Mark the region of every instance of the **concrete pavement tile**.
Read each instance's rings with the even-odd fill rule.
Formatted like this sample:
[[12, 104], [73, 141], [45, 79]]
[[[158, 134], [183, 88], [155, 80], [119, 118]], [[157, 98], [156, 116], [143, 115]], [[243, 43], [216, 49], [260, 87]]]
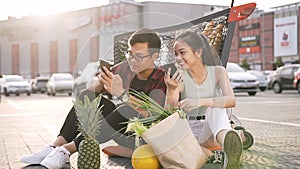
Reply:
[[20, 169], [26, 166], [27, 165], [21, 162], [12, 162], [14, 163], [10, 163], [10, 168], [13, 169]]
[[[2, 141], [2, 138], [0, 142], [0, 155], [2, 153], [5, 151], [5, 147], [4, 147], [5, 144], [4, 144], [4, 142]], [[0, 137], [1, 138], [1, 137]]]
[[4, 153], [2, 154], [1, 152], [0, 157], [0, 167], [2, 163], [3, 164], [7, 164], [8, 162], [6, 154]]
[[17, 133], [16, 134], [12, 133], [10, 134], [3, 134], [4, 139], [5, 138], [4, 142], [7, 146], [8, 143], [9, 145], [12, 144], [17, 144], [17, 145], [22, 143], [23, 145], [24, 143], [24, 141], [22, 137]]
[[47, 141], [43, 139], [43, 138], [36, 134], [37, 135], [35, 135], [31, 137], [29, 137], [23, 138], [24, 143], [28, 145], [36, 145], [45, 144]]
[[10, 167], [7, 163], [3, 163], [2, 165], [0, 162], [0, 169], [9, 169]]

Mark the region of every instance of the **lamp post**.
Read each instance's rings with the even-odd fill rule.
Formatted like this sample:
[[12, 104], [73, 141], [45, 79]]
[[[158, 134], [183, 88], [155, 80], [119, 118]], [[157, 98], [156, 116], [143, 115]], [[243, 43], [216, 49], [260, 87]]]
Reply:
[[262, 70], [265, 71], [265, 38], [264, 34], [265, 30], [264, 29], [264, 19], [265, 15], [264, 17], [264, 12], [261, 13], [263, 13], [262, 20], [262, 24], [261, 22], [262, 26], [262, 51], [263, 49], [262, 53], [263, 57], [262, 55]]

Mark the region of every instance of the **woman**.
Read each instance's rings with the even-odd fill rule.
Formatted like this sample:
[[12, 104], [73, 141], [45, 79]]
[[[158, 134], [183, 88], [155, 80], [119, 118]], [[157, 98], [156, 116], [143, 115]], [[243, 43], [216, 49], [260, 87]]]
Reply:
[[[198, 34], [195, 32], [188, 31], [179, 35], [176, 39], [173, 47], [174, 49], [177, 63], [182, 69], [181, 73], [178, 71], [170, 78], [170, 68], [165, 76], [165, 80], [167, 87], [167, 92], [166, 105], [170, 104], [177, 107], [183, 108], [187, 114], [187, 118], [191, 128], [196, 138], [202, 147], [208, 148], [214, 146], [218, 143], [222, 146], [225, 155], [224, 168], [239, 168], [239, 163], [242, 151], [242, 143], [239, 135], [231, 127], [225, 108], [234, 107], [235, 103], [234, 93], [233, 93], [226, 70], [223, 66], [219, 66], [220, 64], [219, 57], [214, 49], [210, 46], [206, 37], [202, 34]], [[203, 152], [208, 156], [213, 156], [207, 149]]]

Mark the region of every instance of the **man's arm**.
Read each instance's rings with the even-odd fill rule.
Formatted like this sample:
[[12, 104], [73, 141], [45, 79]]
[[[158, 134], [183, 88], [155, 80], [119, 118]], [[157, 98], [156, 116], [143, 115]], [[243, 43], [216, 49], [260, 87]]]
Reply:
[[97, 76], [96, 76], [91, 79], [93, 80], [88, 81], [87, 85], [87, 89], [91, 91], [97, 92], [101, 92], [102, 91], [104, 86], [102, 82], [101, 81], [101, 77]]
[[[103, 82], [101, 82], [102, 77], [101, 74], [101, 73], [105, 73], [102, 71], [104, 71], [103, 67], [101, 68], [99, 68], [99, 72], [97, 74], [97, 76], [96, 76], [89, 81], [88, 81], [87, 85], [87, 89], [91, 91], [98, 92], [103, 92], [104, 88], [104, 86]], [[118, 64], [114, 66], [110, 69], [113, 74], [117, 71], [118, 71], [119, 66], [120, 67], [125, 67], [121, 65], [123, 64], [121, 63]]]

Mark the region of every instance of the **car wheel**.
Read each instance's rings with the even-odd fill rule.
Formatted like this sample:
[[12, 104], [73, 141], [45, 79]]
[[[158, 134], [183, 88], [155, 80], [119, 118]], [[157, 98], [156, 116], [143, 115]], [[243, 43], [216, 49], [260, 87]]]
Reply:
[[272, 89], [272, 85], [269, 83], [268, 85], [268, 89]]
[[50, 90], [47, 89], [47, 93], [46, 91], [47, 95], [51, 96], [50, 95]]
[[282, 92], [282, 88], [280, 84], [277, 82], [274, 83], [272, 88], [275, 93], [281, 93]]
[[68, 93], [69, 96], [73, 96], [72, 95], [71, 91], [70, 93]]
[[9, 96], [11, 94], [6, 90], [8, 89], [4, 88], [4, 92], [5, 96]]
[[50, 94], [51, 96], [55, 96], [55, 93], [52, 87], [50, 89]]
[[255, 96], [256, 94], [256, 92], [248, 92], [249, 96]]
[[268, 88], [266, 87], [260, 87], [260, 89], [259, 87], [260, 91], [264, 91]]
[[16, 96], [19, 96], [21, 94], [17, 93], [16, 92]]
[[298, 82], [297, 86], [297, 90], [300, 95], [300, 82]]
[[28, 92], [27, 95], [28, 96], [30, 96], [32, 94]]

